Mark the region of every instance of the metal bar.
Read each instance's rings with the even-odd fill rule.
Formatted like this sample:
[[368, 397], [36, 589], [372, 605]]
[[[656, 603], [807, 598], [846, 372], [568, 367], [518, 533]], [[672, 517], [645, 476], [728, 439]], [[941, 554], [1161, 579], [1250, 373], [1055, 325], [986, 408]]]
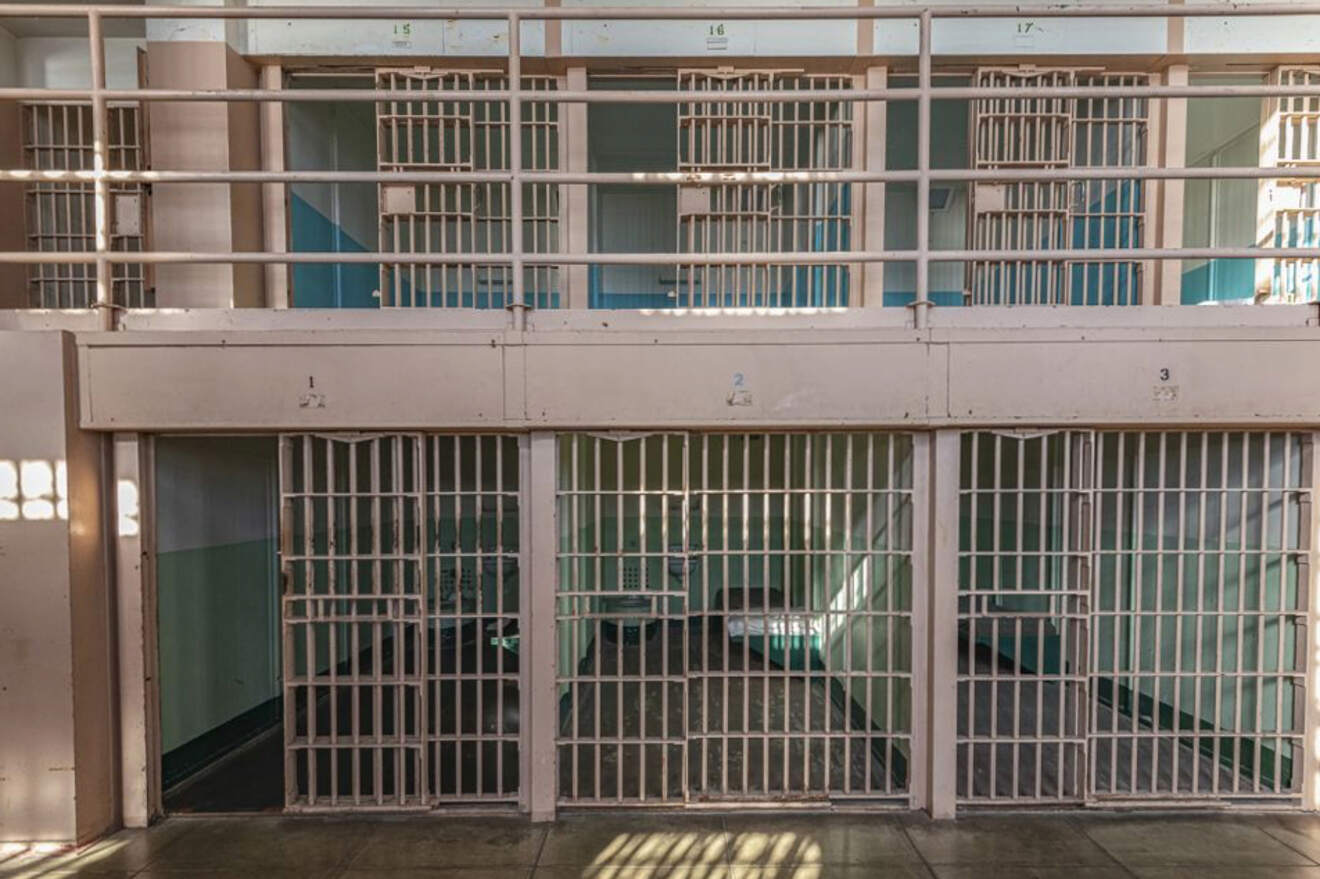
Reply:
[[109, 17], [131, 19], [322, 19], [503, 20], [514, 14], [528, 20], [707, 20], [713, 18], [739, 20], [911, 19], [926, 10], [941, 18], [1073, 18], [1077, 17], [1150, 18], [1291, 16], [1320, 14], [1320, 6], [1305, 3], [1246, 5], [1126, 5], [1028, 6], [1016, 7], [986, 6], [952, 9], [935, 7], [929, 10], [900, 6], [738, 7], [667, 8], [663, 7], [615, 7], [465, 8], [313, 6], [301, 7], [201, 7], [171, 6], [145, 7], [87, 4], [0, 4], [0, 17], [38, 17], [77, 18], [94, 11]]
[[521, 173], [522, 163], [522, 136], [521, 21], [517, 13], [510, 13], [507, 20], [508, 36], [508, 54], [509, 120], [508, 131], [510, 183], [510, 233], [509, 246], [512, 256], [511, 264], [512, 280], [512, 301], [506, 301], [504, 305], [520, 308], [525, 305], [524, 292], [525, 284], [523, 254], [523, 197]]
[[[1320, 84], [1210, 85], [1165, 85], [1133, 86], [952, 86], [931, 88], [931, 100], [965, 100], [1032, 97], [1048, 99], [1263, 97], [1315, 97], [1320, 94]], [[104, 97], [110, 102], [345, 102], [416, 101], [435, 100], [435, 92], [412, 89], [393, 91], [378, 89], [104, 89]], [[912, 100], [919, 97], [919, 87], [888, 87], [884, 88], [802, 90], [750, 90], [738, 93], [739, 101], [772, 103], [813, 104], [858, 100]], [[711, 92], [699, 90], [604, 90], [571, 90], [539, 92], [536, 99], [559, 103], [623, 103], [668, 104], [709, 101]], [[89, 95], [87, 89], [46, 89], [9, 87], [0, 89], [0, 100], [81, 101]], [[474, 90], [464, 89], [445, 92], [446, 100], [463, 101], [508, 100], [511, 89]]]
[[[523, 254], [524, 265], [680, 265], [694, 264], [725, 266], [773, 264], [832, 265], [849, 262], [879, 262], [916, 261], [920, 251], [901, 251], [722, 253], [659, 253]], [[964, 262], [976, 260], [1083, 260], [1093, 262], [1116, 262], [1147, 259], [1231, 258], [1236, 259], [1291, 258], [1320, 259], [1320, 248], [1274, 248], [1232, 247], [1228, 248], [1142, 248], [1103, 250], [1101, 260], [1094, 249], [1051, 249], [935, 250], [928, 252], [931, 262]], [[99, 257], [113, 264], [153, 264], [380, 263], [383, 255], [375, 252], [314, 253], [216, 252], [109, 252], [102, 256], [92, 253], [0, 252], [0, 264], [95, 264]], [[465, 255], [461, 262], [471, 265], [510, 265], [515, 257], [507, 252]], [[422, 265], [435, 263], [435, 253], [392, 253], [387, 255], [391, 263]]]
[[[101, 173], [91, 170], [62, 170], [0, 169], [0, 182], [93, 182], [102, 177], [111, 183], [401, 183], [434, 183], [455, 184], [511, 182], [512, 176], [508, 171], [188, 171], [111, 170]], [[1290, 167], [1111, 167], [1090, 166], [1049, 169], [996, 168], [930, 169], [927, 175], [932, 182], [1041, 182], [1057, 180], [1178, 180], [1259, 179], [1320, 180], [1320, 166]], [[918, 170], [839, 171], [591, 172], [522, 170], [523, 183], [552, 184], [783, 184], [915, 182], [921, 174]]]
[[97, 11], [89, 11], [87, 16], [91, 71], [91, 88], [93, 135], [93, 170], [98, 173], [93, 184], [96, 266], [95, 305], [102, 310], [102, 328], [108, 330], [114, 329], [116, 321], [113, 309], [113, 292], [112, 269], [104, 255], [110, 250], [110, 222], [109, 185], [103, 175], [110, 167], [108, 141], [108, 107], [105, 95], [106, 81], [105, 50], [101, 14]]
[[915, 294], [913, 319], [915, 328], [920, 329], [926, 325], [928, 313], [931, 304], [929, 296], [930, 244], [930, 212], [931, 118], [931, 56], [932, 18], [930, 10], [923, 10], [919, 22], [919, 85], [917, 135], [917, 156], [918, 168], [916, 213], [917, 227], [917, 252]]

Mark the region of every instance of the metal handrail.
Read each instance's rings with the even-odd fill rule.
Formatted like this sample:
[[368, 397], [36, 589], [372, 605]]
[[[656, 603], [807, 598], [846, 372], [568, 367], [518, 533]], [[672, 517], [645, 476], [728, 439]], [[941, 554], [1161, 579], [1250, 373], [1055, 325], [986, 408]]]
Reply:
[[[1320, 97], [1320, 85], [1163, 85], [1103, 87], [933, 87], [931, 35], [934, 19], [1105, 18], [1214, 18], [1320, 15], [1320, 4], [949, 7], [869, 6], [789, 7], [596, 7], [478, 8], [381, 7], [170, 7], [0, 3], [0, 18], [86, 18], [93, 83], [89, 90], [0, 88], [0, 100], [92, 100], [94, 131], [92, 171], [0, 171], [0, 182], [79, 182], [94, 186], [95, 251], [82, 253], [0, 253], [0, 263], [96, 264], [96, 304], [103, 309], [107, 328], [113, 327], [110, 289], [112, 266], [118, 263], [351, 263], [511, 265], [513, 301], [523, 302], [523, 266], [600, 264], [657, 265], [834, 264], [909, 261], [917, 263], [915, 323], [923, 327], [930, 304], [929, 264], [933, 261], [1018, 262], [1032, 260], [1077, 260], [1093, 262], [1203, 258], [1320, 259], [1320, 248], [1131, 248], [1120, 250], [931, 250], [929, 212], [917, 210], [916, 249], [896, 251], [635, 254], [523, 253], [522, 183], [663, 183], [724, 185], [776, 183], [916, 182], [918, 205], [927, 205], [932, 181], [996, 182], [1068, 180], [1320, 179], [1316, 166], [1254, 168], [931, 169], [931, 109], [933, 100], [973, 100], [1004, 97], [1073, 98]], [[735, 99], [722, 92], [614, 90], [532, 91], [522, 87], [521, 24], [525, 21], [694, 21], [715, 17], [733, 20], [916, 20], [918, 27], [918, 80], [915, 87], [737, 92], [736, 101], [792, 102], [916, 100], [918, 107], [916, 170], [685, 173], [590, 173], [522, 170], [519, 149], [510, 150], [510, 168], [492, 172], [436, 172], [110, 171], [108, 158], [108, 104], [113, 101], [212, 101], [237, 102], [342, 101], [394, 102], [424, 100], [508, 101], [509, 143], [521, 144], [521, 103], [647, 103], [720, 102]], [[108, 189], [112, 182], [292, 183], [297, 182], [456, 183], [497, 182], [510, 184], [510, 249], [500, 254], [294, 253], [251, 252], [183, 253], [110, 251]], [[360, 89], [309, 89], [305, 90], [109, 89], [106, 85], [103, 19], [381, 20], [400, 19], [505, 21], [507, 28], [507, 89], [453, 91]]]

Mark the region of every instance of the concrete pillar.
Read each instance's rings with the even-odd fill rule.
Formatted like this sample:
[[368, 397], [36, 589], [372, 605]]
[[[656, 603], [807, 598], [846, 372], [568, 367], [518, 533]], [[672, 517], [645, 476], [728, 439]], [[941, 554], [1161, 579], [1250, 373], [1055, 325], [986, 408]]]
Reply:
[[[1167, 98], [1163, 103], [1160, 164], [1166, 168], [1183, 168], [1186, 163], [1187, 100], [1180, 98]], [[1160, 219], [1159, 242], [1163, 248], [1180, 248], [1183, 242], [1185, 180], [1166, 180], [1160, 182]], [[1159, 280], [1156, 288], [1154, 305], [1178, 305], [1181, 301], [1182, 260], [1165, 260], [1159, 262]], [[1166, 84], [1173, 86], [1187, 86], [1189, 81], [1189, 67], [1183, 63], [1169, 66], [1166, 75]]]
[[[21, 251], [26, 249], [24, 185], [16, 183], [0, 183], [0, 251]], [[0, 101], [0, 168], [12, 169], [22, 167], [21, 107], [17, 101]], [[20, 264], [0, 264], [0, 308], [25, 308], [28, 303], [26, 280], [27, 267]], [[5, 32], [0, 31], [0, 44]]]
[[0, 332], [0, 373], [16, 379], [0, 383], [0, 412], [21, 414], [0, 421], [0, 841], [75, 843], [87, 841], [113, 828], [118, 822], [117, 731], [114, 706], [114, 621], [104, 531], [105, 496], [102, 489], [107, 447], [99, 435], [79, 429], [78, 373], [73, 335], [61, 332]]
[[[260, 105], [249, 102], [161, 102], [150, 107], [149, 134], [151, 163], [155, 170], [258, 170], [261, 165]], [[261, 251], [264, 243], [261, 184], [178, 184], [154, 185], [151, 203], [154, 249], [162, 251]], [[257, 89], [259, 72], [239, 55], [243, 33], [236, 22], [197, 20], [150, 20], [147, 25], [147, 87], [195, 89]], [[162, 307], [264, 307], [264, 267], [255, 265], [161, 265], [156, 270], [157, 304]], [[231, 5], [218, 0], [194, 0], [183, 5]]]

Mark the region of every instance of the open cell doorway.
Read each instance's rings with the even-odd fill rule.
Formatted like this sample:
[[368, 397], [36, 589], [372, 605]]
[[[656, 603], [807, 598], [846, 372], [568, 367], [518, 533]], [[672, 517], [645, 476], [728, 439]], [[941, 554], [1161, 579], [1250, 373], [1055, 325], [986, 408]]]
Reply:
[[155, 532], [161, 772], [164, 806], [167, 812], [250, 812], [282, 807], [281, 691], [277, 499], [277, 444], [274, 436], [162, 436], [155, 439]]

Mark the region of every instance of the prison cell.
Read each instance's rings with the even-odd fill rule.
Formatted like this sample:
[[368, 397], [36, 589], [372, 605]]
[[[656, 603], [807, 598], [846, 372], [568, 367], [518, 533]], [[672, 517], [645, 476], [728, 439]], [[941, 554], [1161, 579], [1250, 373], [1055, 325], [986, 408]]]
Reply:
[[287, 809], [421, 808], [441, 801], [516, 800], [519, 787], [519, 677], [518, 454], [516, 438], [495, 436], [343, 435], [289, 435], [281, 439], [284, 713]]
[[[852, 106], [850, 101], [772, 102], [737, 100], [737, 92], [756, 90], [838, 90], [852, 87], [851, 77], [776, 70], [740, 71], [722, 68], [717, 70], [679, 70], [678, 82], [680, 90], [711, 92], [710, 101], [681, 102], [678, 106], [678, 164], [683, 172], [842, 170], [852, 166]], [[718, 183], [709, 185], [682, 185], [679, 192], [678, 237], [681, 252], [709, 252], [842, 251], [851, 247], [851, 187], [845, 183], [793, 183], [759, 184]], [[679, 305], [705, 307], [792, 306], [846, 306], [849, 270], [843, 263], [817, 266], [723, 265], [680, 265], [676, 300]]]
[[559, 439], [558, 504], [558, 795], [565, 804], [779, 801], [850, 798], [907, 803], [912, 709], [911, 655], [912, 437], [901, 434], [713, 434], [577, 435]]
[[[1320, 98], [1313, 96], [1289, 96], [1277, 98], [1274, 128], [1264, 133], [1275, 140], [1274, 160], [1281, 168], [1308, 168], [1320, 164]], [[1313, 247], [1320, 243], [1320, 205], [1315, 181], [1289, 177], [1285, 175], [1271, 184], [1270, 204], [1273, 208], [1273, 247]], [[1310, 302], [1320, 297], [1320, 259], [1282, 258], [1274, 262], [1272, 282], [1257, 296], [1284, 302]], [[1320, 67], [1280, 67], [1274, 71], [1273, 80], [1279, 85], [1320, 85]]]
[[[453, 308], [502, 308], [511, 303], [513, 287], [510, 267], [479, 262], [480, 254], [509, 253], [511, 243], [510, 189], [507, 183], [384, 184], [379, 187], [381, 253], [437, 253], [436, 263], [410, 264], [382, 262], [380, 280], [382, 306]], [[504, 101], [445, 100], [445, 90], [500, 90], [508, 85], [502, 72], [414, 69], [378, 69], [375, 82], [380, 89], [437, 92], [435, 100], [384, 101], [377, 104], [378, 171], [479, 171], [508, 170], [510, 158], [508, 104]], [[529, 99], [522, 101], [522, 168], [530, 171], [559, 169], [558, 104]], [[529, 254], [559, 251], [559, 187], [554, 184], [523, 183], [523, 247]], [[539, 308], [558, 307], [559, 285], [557, 266], [525, 266], [525, 303]], [[554, 77], [522, 77], [523, 88], [534, 91], [557, 88]]]
[[1054, 432], [1037, 436], [972, 432], [963, 437], [960, 488], [958, 798], [963, 804], [1208, 799], [1226, 802], [1293, 801], [1301, 794], [1306, 556], [1309, 549], [1310, 438], [1303, 434], [1252, 432]]
[[[1013, 97], [973, 101], [973, 167], [979, 169], [1031, 169], [1140, 166], [1146, 163], [1149, 107], [1145, 98], [1095, 98]], [[971, 238], [976, 249], [1123, 249], [1143, 246], [1146, 204], [1144, 182], [1134, 179], [976, 184], [972, 189]], [[1058, 260], [976, 260], [968, 264], [970, 299], [973, 304], [1138, 304], [1141, 300], [1142, 267], [1139, 262], [1096, 259], [1073, 262]], [[983, 68], [976, 73], [976, 85], [987, 87], [1114, 87], [1148, 85], [1148, 75], [1108, 73], [1073, 69]]]
[[[29, 251], [58, 253], [96, 250], [96, 224], [93, 183], [33, 181], [25, 185], [27, 247]], [[24, 168], [32, 170], [93, 170], [93, 125], [91, 104], [35, 103], [23, 105], [22, 119]], [[89, 308], [96, 300], [95, 265], [40, 263], [28, 266], [29, 305], [36, 308]], [[142, 252], [146, 220], [145, 188], [139, 183], [111, 182], [110, 191], [109, 241], [111, 250]], [[143, 170], [146, 166], [141, 114], [138, 105], [111, 104], [108, 109], [108, 157], [110, 170]], [[112, 301], [119, 306], [134, 308], [154, 306], [154, 293], [147, 286], [144, 267], [139, 264], [114, 264], [112, 276]]]

